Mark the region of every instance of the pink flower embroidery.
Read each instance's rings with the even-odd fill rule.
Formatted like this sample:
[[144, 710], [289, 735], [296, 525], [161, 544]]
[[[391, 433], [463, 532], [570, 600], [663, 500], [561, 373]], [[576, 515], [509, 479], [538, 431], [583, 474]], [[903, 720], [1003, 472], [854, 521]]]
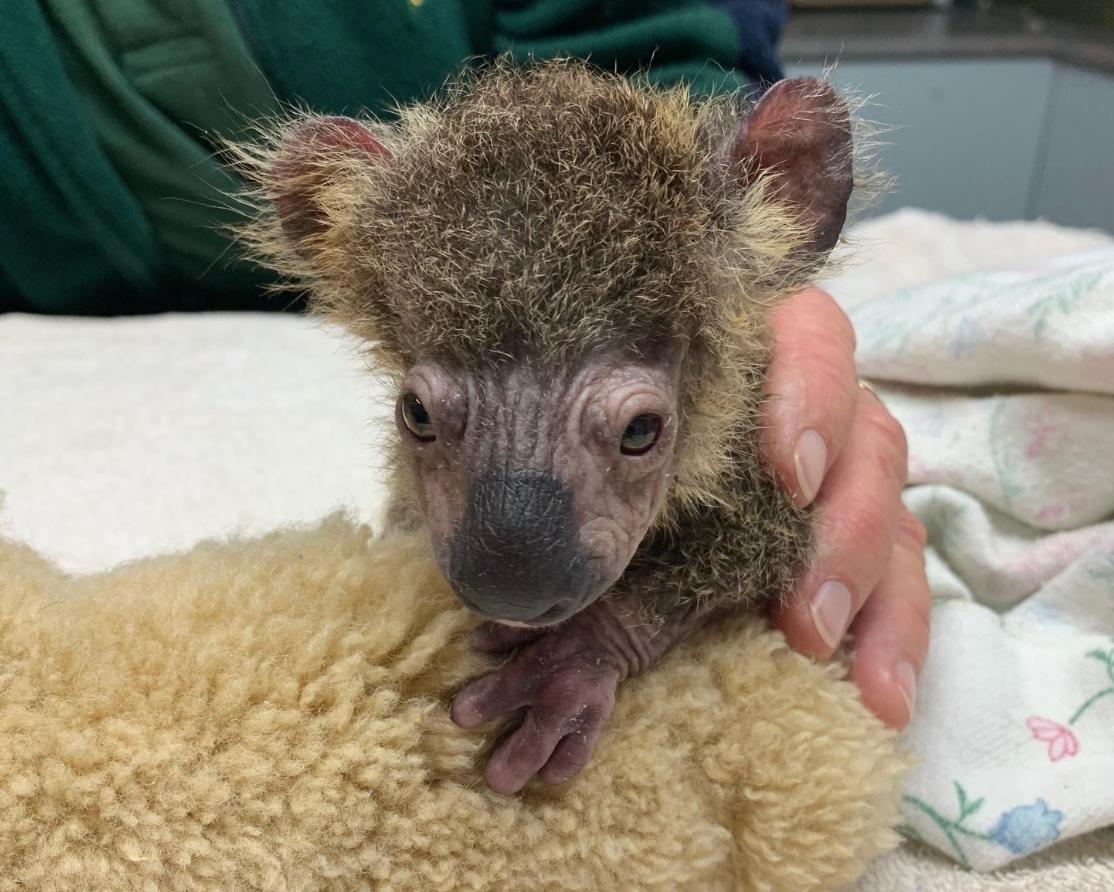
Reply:
[[1035, 739], [1048, 743], [1048, 754], [1050, 761], [1055, 762], [1063, 758], [1076, 756], [1079, 748], [1078, 740], [1074, 734], [1068, 727], [1041, 717], [1031, 716], [1025, 722]]

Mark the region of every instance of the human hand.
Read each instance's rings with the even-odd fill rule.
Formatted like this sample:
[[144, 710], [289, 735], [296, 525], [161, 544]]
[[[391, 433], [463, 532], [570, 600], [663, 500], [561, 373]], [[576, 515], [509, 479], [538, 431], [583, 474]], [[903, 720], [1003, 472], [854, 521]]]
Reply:
[[899, 496], [908, 470], [904, 430], [872, 392], [858, 385], [854, 362], [855, 336], [848, 318], [828, 294], [811, 287], [775, 308], [770, 320], [774, 351], [769, 373], [765, 444], [767, 457], [800, 506], [815, 503], [817, 544], [814, 560], [792, 595], [774, 610], [774, 620], [793, 649], [814, 658], [829, 659], [849, 631], [854, 642], [850, 674], [868, 708], [889, 725], [902, 729], [911, 718], [916, 696], [916, 679], [927, 653], [931, 599], [924, 566], [925, 531], [919, 520], [905, 509]]

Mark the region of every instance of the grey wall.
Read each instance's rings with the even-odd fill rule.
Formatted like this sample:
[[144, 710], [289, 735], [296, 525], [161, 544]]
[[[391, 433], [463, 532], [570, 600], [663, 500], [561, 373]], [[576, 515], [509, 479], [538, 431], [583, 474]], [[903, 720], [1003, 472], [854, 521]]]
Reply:
[[[1015, 219], [1041, 217], [1069, 225], [1098, 226], [1114, 231], [1114, 77], [1057, 64], [1044, 58], [978, 60], [858, 61], [837, 65], [835, 82], [874, 98], [865, 114], [885, 127], [881, 164], [898, 177], [897, 189], [876, 208], [876, 214], [909, 205], [940, 211], [959, 218]], [[820, 74], [819, 65], [788, 65], [789, 74]]]
[[1047, 126], [1043, 136], [1042, 159], [1035, 182], [1029, 212], [1059, 222], [1101, 227], [1114, 231], [1114, 77], [1080, 69], [1060, 66], [1054, 71]]

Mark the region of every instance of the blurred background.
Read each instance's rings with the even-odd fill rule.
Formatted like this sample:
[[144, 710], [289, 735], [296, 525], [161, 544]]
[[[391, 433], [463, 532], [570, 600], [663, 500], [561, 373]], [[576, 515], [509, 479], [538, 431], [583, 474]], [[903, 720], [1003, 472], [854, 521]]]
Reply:
[[835, 62], [835, 81], [875, 97], [865, 115], [884, 126], [882, 164], [898, 177], [897, 188], [872, 210], [878, 214], [909, 204], [963, 218], [1002, 220], [1042, 218], [1068, 225], [1100, 227], [1114, 232], [1114, 0], [1005, 0], [975, 3], [964, 0], [792, 0], [793, 9], [781, 51], [789, 74], [816, 74]]

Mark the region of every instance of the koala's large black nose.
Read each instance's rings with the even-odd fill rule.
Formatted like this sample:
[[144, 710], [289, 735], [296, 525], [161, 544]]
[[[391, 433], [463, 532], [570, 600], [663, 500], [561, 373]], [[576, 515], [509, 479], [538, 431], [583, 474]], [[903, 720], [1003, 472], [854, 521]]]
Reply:
[[556, 608], [563, 602], [581, 603], [589, 581], [583, 556], [578, 552], [572, 490], [552, 474], [526, 469], [487, 473], [476, 481], [464, 516], [451, 545], [447, 573], [451, 585], [465, 603], [491, 618], [527, 622], [567, 612]]

